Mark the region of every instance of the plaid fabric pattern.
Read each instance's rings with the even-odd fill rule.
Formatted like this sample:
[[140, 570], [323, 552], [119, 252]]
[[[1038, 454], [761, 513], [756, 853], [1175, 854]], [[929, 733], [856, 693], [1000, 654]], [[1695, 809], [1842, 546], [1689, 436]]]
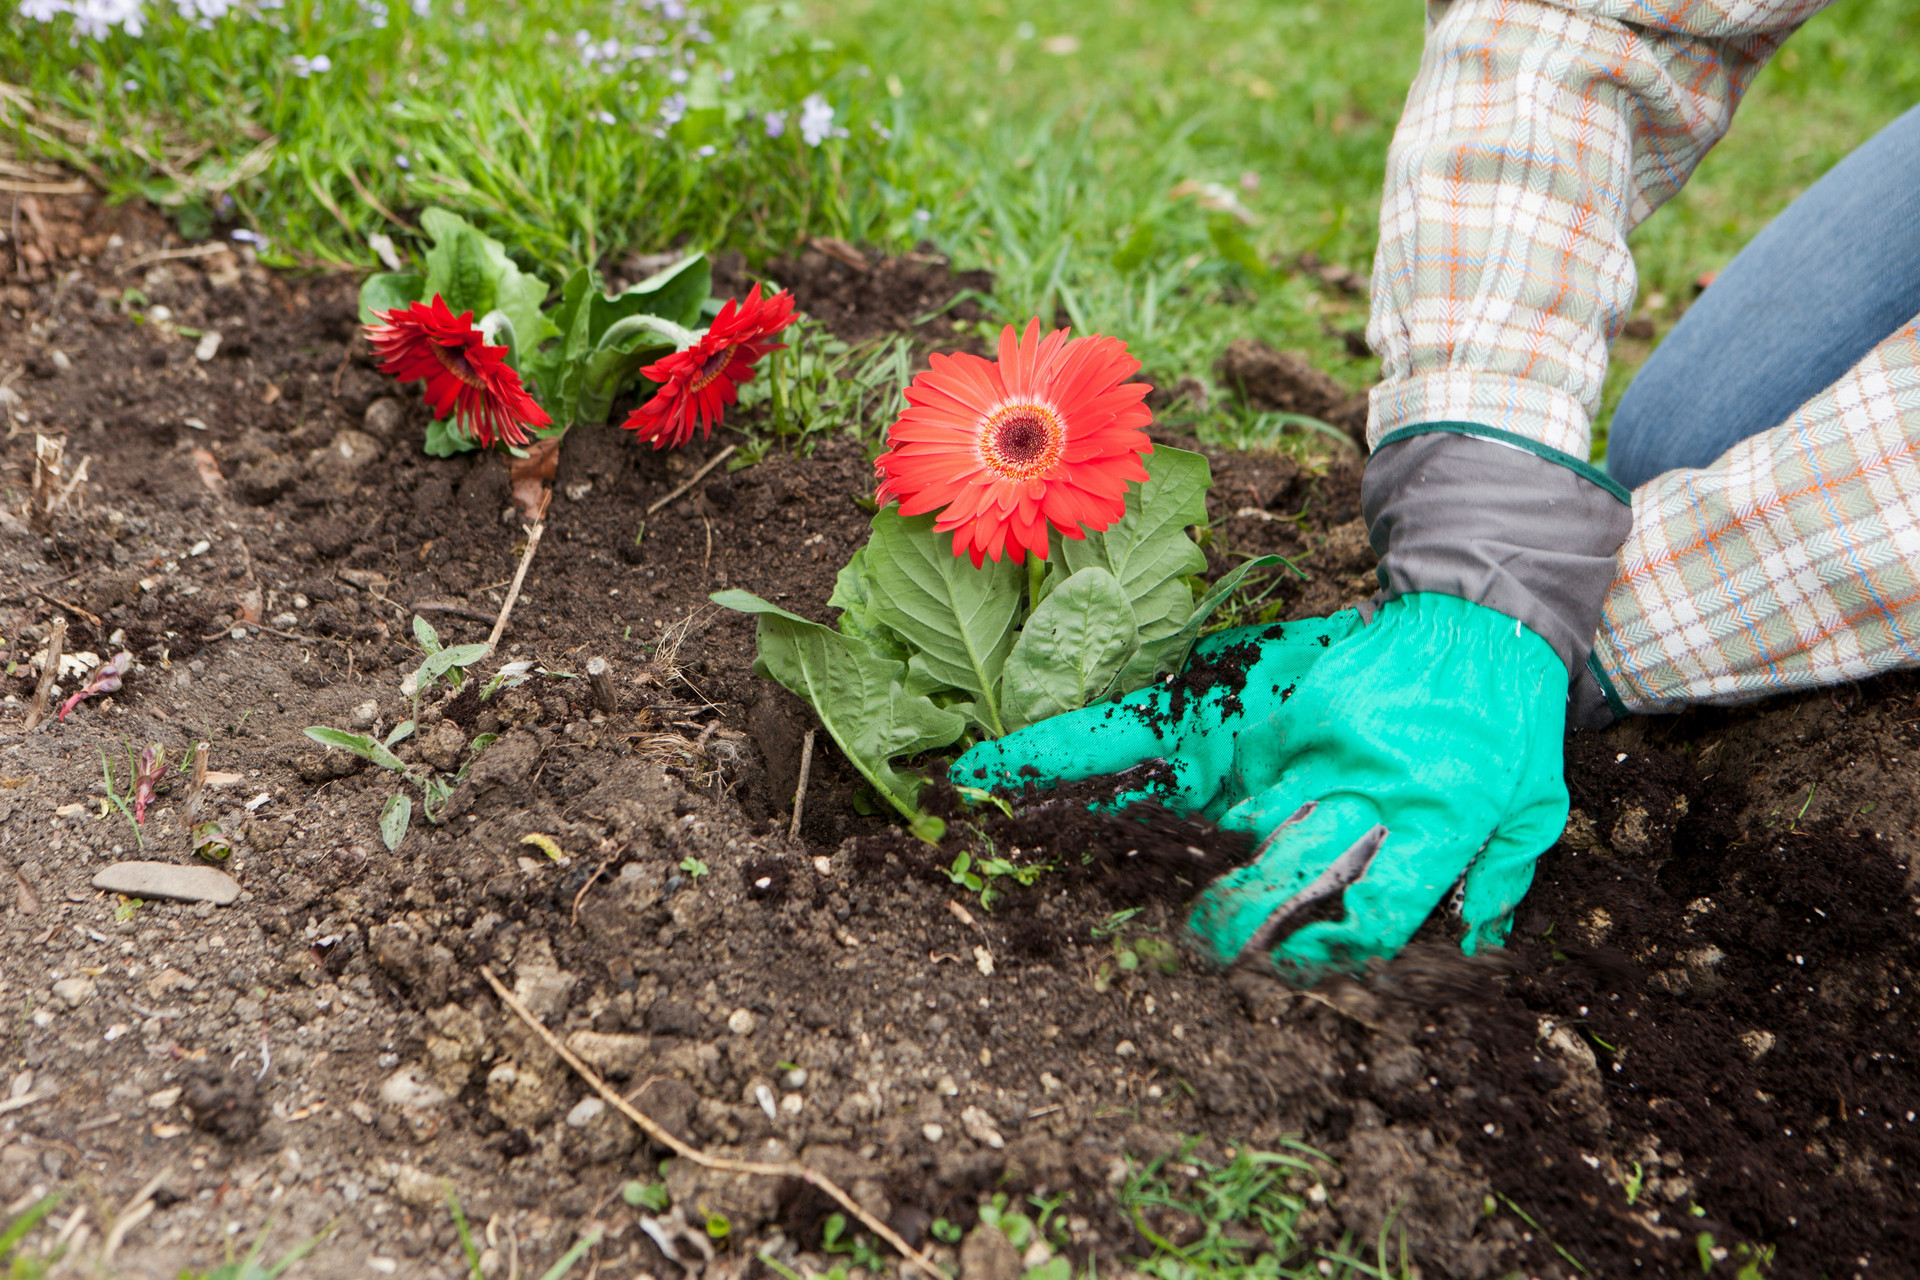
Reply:
[[1612, 340], [1631, 308], [1637, 278], [1625, 235], [1682, 186], [1704, 154], [1723, 135], [1746, 87], [1788, 34], [1828, 0], [1454, 0], [1429, 4], [1427, 48], [1389, 154], [1367, 340], [1383, 358], [1383, 377], [1370, 398], [1370, 443], [1401, 427], [1432, 421], [1475, 421], [1585, 459]]
[[1729, 450], [1709, 468], [1666, 472], [1634, 492], [1634, 530], [1621, 550], [1594, 652], [1627, 709], [1638, 712], [1674, 710], [1691, 703], [1736, 703], [1778, 693], [1861, 679], [1897, 667], [1920, 665], [1920, 316], [1915, 317], [1786, 422]]

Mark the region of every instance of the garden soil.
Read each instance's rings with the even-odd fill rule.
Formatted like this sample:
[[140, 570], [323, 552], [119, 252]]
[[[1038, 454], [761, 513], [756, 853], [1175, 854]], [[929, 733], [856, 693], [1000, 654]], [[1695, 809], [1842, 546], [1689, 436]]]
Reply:
[[[1065, 1249], [1108, 1270], [1200, 1227], [1180, 1211], [1120, 1212], [1115, 1193], [1146, 1160], [1179, 1185], [1195, 1165], [1296, 1139], [1325, 1154], [1292, 1178], [1305, 1241], [1448, 1277], [1735, 1274], [1769, 1247], [1773, 1277], [1912, 1275], [1920, 1250], [1917, 920], [1908, 877], [1920, 791], [1920, 684], [1905, 676], [1737, 711], [1637, 722], [1567, 743], [1575, 811], [1497, 957], [1463, 959], [1440, 919], [1395, 963], [1301, 992], [1257, 971], [1208, 972], [1176, 946], [1184, 902], [1245, 844], [1163, 814], [1097, 820], [1069, 803], [951, 824], [947, 847], [927, 850], [874, 813], [824, 734], [815, 743], [798, 837], [786, 834], [811, 719], [800, 702], [752, 675], [752, 623], [707, 604], [710, 591], [741, 586], [823, 620], [835, 572], [863, 539], [871, 464], [852, 439], [710, 475], [658, 509], [725, 440], [657, 454], [612, 429], [577, 430], [562, 451], [548, 526], [499, 655], [538, 663], [534, 679], [490, 697], [434, 695], [401, 756], [455, 767], [493, 733], [444, 813], [388, 852], [377, 825], [395, 778], [303, 737], [310, 724], [383, 732], [405, 716], [415, 613], [450, 643], [485, 639], [523, 538], [500, 463], [424, 456], [420, 405], [391, 393], [356, 334], [351, 279], [271, 274], [229, 250], [180, 245], [140, 208], [25, 196], [0, 298], [0, 381], [9, 415], [0, 610], [8, 673], [0, 729], [0, 980], [10, 1039], [0, 1116], [0, 1206], [68, 1191], [39, 1234], [126, 1277], [170, 1277], [270, 1233], [267, 1255], [324, 1232], [295, 1275], [452, 1277], [466, 1272], [449, 1196], [461, 1204], [488, 1276], [537, 1275], [588, 1229], [603, 1233], [577, 1275], [764, 1275], [760, 1250], [803, 1272], [825, 1270], [825, 1202], [789, 1183], [664, 1166], [678, 1219], [627, 1203], [622, 1184], [658, 1178], [661, 1157], [496, 1000], [482, 967], [665, 1127], [717, 1152], [806, 1161], [946, 1263], [962, 1259], [935, 1220], [971, 1227], [984, 1196], [1057, 1196]], [[1274, 618], [1309, 618], [1371, 590], [1354, 458], [1309, 467], [1280, 454], [1214, 454], [1213, 570], [1276, 550], [1307, 574], [1255, 579]], [[856, 338], [922, 325], [923, 346], [978, 342], [964, 306], [924, 319], [967, 287], [931, 254], [888, 262], [818, 244], [781, 269], [808, 307]], [[233, 905], [134, 902], [91, 886], [118, 859], [191, 863], [189, 825], [212, 818], [232, 834]], [[70, 651], [135, 654], [125, 686], [29, 733], [32, 662], [60, 618]], [[124, 794], [128, 755], [157, 742], [177, 761], [207, 741], [212, 775], [196, 815], [178, 782], [157, 798], [139, 834], [106, 793]], [[941, 869], [986, 842], [1065, 863], [986, 908]], [[30, 503], [37, 435], [64, 440], [63, 477], [42, 520]], [[982, 1235], [965, 1248], [966, 1280], [1013, 1280], [1023, 1261]], [[612, 707], [580, 676], [594, 657], [610, 664]]]

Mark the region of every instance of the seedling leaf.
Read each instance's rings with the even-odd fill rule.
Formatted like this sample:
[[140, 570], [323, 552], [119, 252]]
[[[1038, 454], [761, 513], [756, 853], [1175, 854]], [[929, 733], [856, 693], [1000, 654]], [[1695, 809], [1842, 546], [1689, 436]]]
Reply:
[[311, 739], [326, 746], [347, 750], [380, 766], [398, 772], [405, 772], [406, 766], [387, 747], [370, 737], [321, 726], [308, 727], [304, 732]]
[[390, 797], [380, 815], [380, 830], [384, 842], [389, 851], [397, 849], [407, 833], [411, 821], [413, 805], [409, 796], [402, 792]]

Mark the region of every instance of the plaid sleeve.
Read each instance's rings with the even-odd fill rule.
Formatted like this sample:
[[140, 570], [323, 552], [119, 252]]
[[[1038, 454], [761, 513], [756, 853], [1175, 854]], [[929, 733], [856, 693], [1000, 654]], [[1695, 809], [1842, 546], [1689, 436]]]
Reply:
[[1782, 40], [1827, 0], [1453, 0], [1429, 5], [1429, 33], [1421, 66], [1389, 153], [1367, 338], [1383, 358], [1383, 378], [1372, 394], [1368, 439], [1374, 443], [1398, 428], [1439, 421], [1470, 422], [1502, 430], [1585, 460], [1606, 368], [1608, 346], [1632, 304], [1637, 279], [1625, 235], [1682, 186], [1706, 151], [1724, 134], [1742, 93]]
[[1897, 667], [1920, 665], [1920, 316], [1916, 316], [1784, 424], [1735, 446], [1707, 469], [1666, 472], [1634, 492], [1632, 533], [1621, 550], [1593, 655], [1629, 711], [1675, 710], [1692, 702], [1730, 703], [1863, 678]]

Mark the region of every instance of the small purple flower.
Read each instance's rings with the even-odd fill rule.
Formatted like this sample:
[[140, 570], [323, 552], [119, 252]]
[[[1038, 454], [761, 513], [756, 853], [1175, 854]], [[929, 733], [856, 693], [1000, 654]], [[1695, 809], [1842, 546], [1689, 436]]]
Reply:
[[787, 116], [785, 112], [775, 111], [767, 111], [763, 117], [763, 121], [766, 134], [769, 138], [778, 138], [783, 136], [786, 130], [786, 124]]

